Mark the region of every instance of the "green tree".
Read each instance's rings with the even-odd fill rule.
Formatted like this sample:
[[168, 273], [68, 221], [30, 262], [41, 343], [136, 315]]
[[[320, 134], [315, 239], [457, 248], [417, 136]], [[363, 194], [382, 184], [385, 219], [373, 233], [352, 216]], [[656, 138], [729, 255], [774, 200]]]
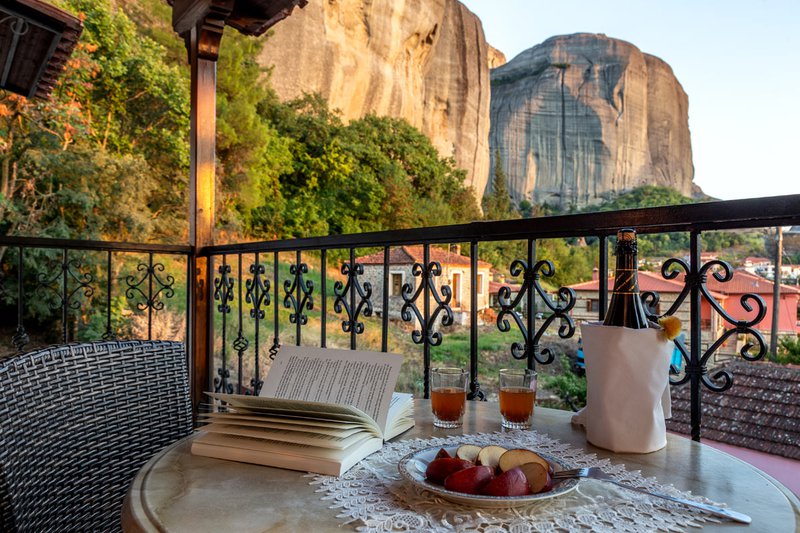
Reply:
[[494, 168], [492, 186], [491, 192], [485, 196], [483, 201], [484, 217], [487, 220], [501, 220], [513, 218], [518, 218], [519, 214], [513, 207], [507, 185], [507, 176], [503, 167], [503, 162], [499, 150], [496, 150], [494, 154]]

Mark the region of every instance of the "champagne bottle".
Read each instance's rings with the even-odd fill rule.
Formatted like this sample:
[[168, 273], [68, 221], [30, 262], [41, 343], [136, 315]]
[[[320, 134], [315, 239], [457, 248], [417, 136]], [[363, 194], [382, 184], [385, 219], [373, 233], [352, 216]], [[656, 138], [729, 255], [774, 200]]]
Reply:
[[648, 328], [648, 323], [643, 305], [640, 298], [637, 271], [637, 243], [635, 230], [628, 228], [619, 229], [617, 234], [615, 279], [609, 307], [604, 320], [604, 325], [619, 326], [637, 329]]

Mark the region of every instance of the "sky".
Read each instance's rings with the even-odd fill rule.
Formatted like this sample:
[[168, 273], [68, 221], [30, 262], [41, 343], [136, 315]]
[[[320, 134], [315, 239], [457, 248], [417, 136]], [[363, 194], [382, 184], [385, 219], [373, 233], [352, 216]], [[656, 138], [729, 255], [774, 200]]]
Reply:
[[580, 32], [601, 33], [630, 42], [644, 52], [659, 57], [670, 65], [689, 98], [689, 122], [695, 172], [694, 182], [708, 195], [725, 200], [800, 193], [800, 130], [800, 0], [546, 0], [460, 0], [482, 20], [487, 42], [505, 54], [507, 60], [552, 36]]

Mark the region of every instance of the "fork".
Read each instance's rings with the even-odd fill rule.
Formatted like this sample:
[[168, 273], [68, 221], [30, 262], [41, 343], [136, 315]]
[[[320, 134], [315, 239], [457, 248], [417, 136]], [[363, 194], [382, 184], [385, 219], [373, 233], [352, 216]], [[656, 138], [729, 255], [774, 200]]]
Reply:
[[552, 477], [555, 480], [574, 478], [589, 478], [599, 480], [606, 481], [627, 489], [679, 503], [698, 508], [717, 516], [728, 518], [738, 522], [749, 524], [752, 520], [749, 516], [732, 510], [708, 504], [668, 495], [663, 493], [653, 492], [617, 481], [598, 467], [589, 467], [555, 472]]

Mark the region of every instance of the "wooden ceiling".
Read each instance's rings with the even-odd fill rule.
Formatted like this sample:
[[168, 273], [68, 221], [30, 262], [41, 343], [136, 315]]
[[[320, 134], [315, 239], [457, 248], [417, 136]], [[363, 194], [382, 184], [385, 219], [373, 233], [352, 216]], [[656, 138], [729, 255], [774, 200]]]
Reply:
[[173, 26], [178, 35], [184, 35], [193, 27], [204, 19], [210, 14], [217, 12], [231, 13], [225, 17], [224, 23], [247, 35], [257, 36], [262, 34], [278, 22], [289, 16], [295, 7], [304, 7], [309, 0], [168, 0], [169, 4], [173, 6]]
[[83, 28], [81, 21], [69, 13], [54, 7], [41, 0], [3, 0], [0, 4], [0, 88], [30, 97], [47, 98], [78, 40]]

